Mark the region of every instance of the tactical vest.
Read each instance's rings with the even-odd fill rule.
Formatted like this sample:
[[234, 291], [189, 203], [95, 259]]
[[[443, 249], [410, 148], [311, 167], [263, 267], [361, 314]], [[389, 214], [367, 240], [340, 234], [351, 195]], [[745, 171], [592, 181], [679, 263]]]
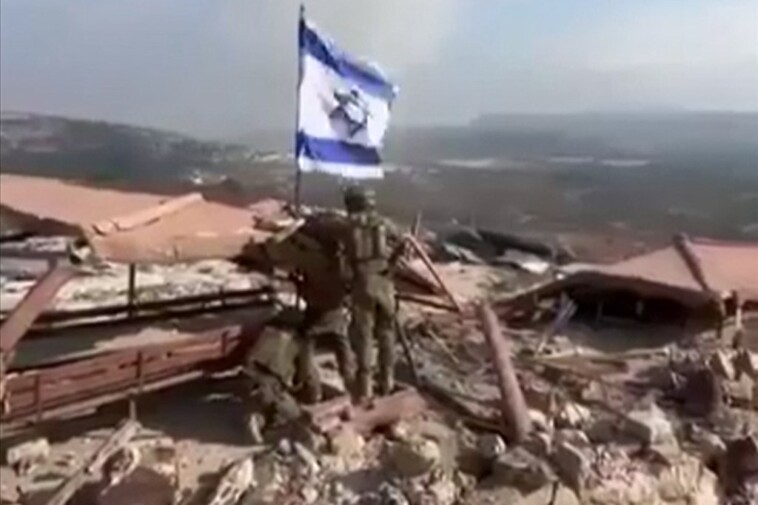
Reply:
[[357, 273], [385, 273], [388, 269], [388, 261], [390, 253], [387, 241], [387, 230], [381, 219], [374, 214], [363, 213], [351, 217], [351, 260]]

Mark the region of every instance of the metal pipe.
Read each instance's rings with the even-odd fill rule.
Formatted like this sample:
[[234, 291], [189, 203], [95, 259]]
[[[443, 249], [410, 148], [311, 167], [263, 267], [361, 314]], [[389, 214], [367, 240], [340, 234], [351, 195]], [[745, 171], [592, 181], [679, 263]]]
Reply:
[[525, 401], [516, 376], [510, 353], [510, 345], [503, 335], [498, 321], [494, 312], [488, 304], [484, 303], [478, 306], [478, 314], [481, 321], [484, 334], [492, 351], [492, 360], [498, 376], [498, 384], [501, 394], [501, 410], [505, 433], [510, 442], [520, 443], [525, 441], [531, 429], [531, 423]]
[[128, 313], [128, 318], [131, 319], [135, 315], [136, 307], [136, 268], [134, 264], [130, 264], [128, 271], [128, 295], [127, 299]]

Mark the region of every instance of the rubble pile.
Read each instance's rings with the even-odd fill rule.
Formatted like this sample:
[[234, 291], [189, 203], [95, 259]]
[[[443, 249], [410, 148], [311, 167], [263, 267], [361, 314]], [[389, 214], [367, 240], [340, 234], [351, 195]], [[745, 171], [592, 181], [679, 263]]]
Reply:
[[[138, 424], [132, 420], [109, 432], [51, 441], [37, 434], [7, 446], [2, 483], [2, 504], [99, 505], [141, 504], [254, 505], [437, 505], [506, 503], [516, 505], [737, 505], [758, 503], [758, 354], [750, 334], [743, 331], [742, 309], [738, 307], [739, 339], [723, 338], [736, 324], [723, 313], [718, 331], [683, 332], [678, 339], [658, 338], [660, 328], [648, 320], [625, 323], [626, 338], [606, 331], [605, 305], [618, 300], [598, 300], [595, 315], [587, 317], [587, 306], [561, 292], [553, 305], [527, 291], [496, 303], [491, 309], [481, 301], [502, 298], [503, 284], [520, 285], [514, 264], [530, 279], [548, 274], [548, 264], [568, 261], [568, 253], [529, 244], [531, 257], [504, 255], [513, 245], [513, 237], [494, 237], [478, 230], [486, 245], [497, 239], [504, 245], [476, 254], [462, 243], [447, 244], [446, 253], [478, 265], [447, 264], [438, 268], [462, 310], [457, 312], [427, 306], [404, 310], [399, 323], [409, 344], [397, 366], [398, 391], [355, 405], [340, 382], [324, 381], [327, 399], [315, 405], [301, 405], [287, 386], [274, 381], [275, 416], [258, 404], [248, 388], [250, 362], [233, 370], [231, 392], [204, 397], [183, 419]], [[143, 296], [160, 298], [164, 289], [185, 294], [231, 286], [249, 287], [251, 281], [225, 262], [204, 262], [180, 274], [168, 267], [140, 272]], [[74, 284], [62, 298], [71, 304], [124, 295], [124, 269]], [[237, 425], [216, 414], [217, 404], [233, 405]], [[201, 440], [192, 430], [200, 426], [225, 432]], [[510, 265], [507, 275], [498, 271], [497, 262]], [[322, 360], [318, 365], [334, 372], [334, 363]], [[162, 287], [173, 274], [180, 282]], [[697, 288], [697, 300], [711, 296]], [[526, 311], [513, 300], [532, 304]], [[587, 279], [574, 276], [572, 287]], [[635, 302], [636, 316], [644, 310]]]

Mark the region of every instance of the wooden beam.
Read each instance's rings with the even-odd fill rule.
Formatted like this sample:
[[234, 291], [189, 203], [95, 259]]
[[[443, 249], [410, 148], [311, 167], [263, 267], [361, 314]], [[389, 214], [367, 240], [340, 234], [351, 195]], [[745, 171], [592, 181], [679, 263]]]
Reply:
[[120, 449], [127, 445], [132, 438], [136, 435], [140, 427], [139, 423], [130, 419], [123, 421], [104, 443], [90, 456], [86, 462], [57, 489], [52, 497], [48, 500], [47, 505], [65, 505], [91, 475], [99, 471], [108, 458], [114, 454]]

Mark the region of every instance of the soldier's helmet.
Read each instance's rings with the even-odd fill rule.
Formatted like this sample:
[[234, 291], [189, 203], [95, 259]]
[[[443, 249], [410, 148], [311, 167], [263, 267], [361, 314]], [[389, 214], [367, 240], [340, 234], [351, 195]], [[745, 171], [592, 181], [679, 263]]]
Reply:
[[373, 209], [375, 205], [375, 196], [372, 190], [357, 185], [353, 185], [346, 188], [344, 192], [344, 202], [346, 210], [350, 213], [364, 212]]

